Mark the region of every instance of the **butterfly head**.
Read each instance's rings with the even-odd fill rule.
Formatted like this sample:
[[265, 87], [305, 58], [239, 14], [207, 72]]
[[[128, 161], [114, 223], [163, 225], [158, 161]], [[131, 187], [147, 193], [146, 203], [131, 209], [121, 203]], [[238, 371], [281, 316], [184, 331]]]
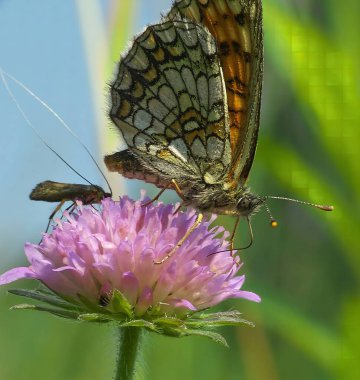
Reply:
[[267, 200], [263, 197], [260, 197], [254, 194], [252, 194], [247, 192], [242, 194], [241, 195], [238, 199], [236, 206], [237, 212], [238, 215], [246, 217], [251, 215], [259, 211], [261, 207], [265, 202]]

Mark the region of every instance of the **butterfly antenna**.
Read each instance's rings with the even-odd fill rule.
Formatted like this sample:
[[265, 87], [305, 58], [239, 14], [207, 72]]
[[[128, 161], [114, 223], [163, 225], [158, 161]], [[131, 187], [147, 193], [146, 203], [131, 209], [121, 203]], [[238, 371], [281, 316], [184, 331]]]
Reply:
[[278, 226], [278, 222], [274, 218], [272, 215], [272, 214], [267, 204], [268, 203], [263, 204], [265, 205], [266, 212], [267, 212], [270, 218], [270, 223], [271, 227], [275, 228], [276, 227]]
[[27, 117], [25, 113], [22, 109], [9, 87], [5, 75], [9, 78], [24, 90], [36, 100], [55, 117], [66, 130], [74, 137], [87, 153], [97, 168], [109, 188], [111, 196], [112, 194], [112, 190], [108, 180], [101, 169], [99, 165], [91, 153], [89, 149], [82, 141], [79, 137], [66, 123], [54, 110], [33, 92], [26, 86], [21, 82], [10, 74], [6, 72], [0, 67], [0, 74], [5, 87], [11, 98], [22, 115], [26, 122], [44, 144], [73, 171], [88, 183], [91, 185], [94, 185], [76, 170], [57, 153], [42, 137]]
[[290, 198], [278, 196], [265, 196], [266, 199], [275, 199], [284, 200], [297, 203], [306, 205], [318, 208], [319, 209], [325, 211], [332, 211], [334, 210], [334, 206], [330, 205], [320, 205], [308, 202]]

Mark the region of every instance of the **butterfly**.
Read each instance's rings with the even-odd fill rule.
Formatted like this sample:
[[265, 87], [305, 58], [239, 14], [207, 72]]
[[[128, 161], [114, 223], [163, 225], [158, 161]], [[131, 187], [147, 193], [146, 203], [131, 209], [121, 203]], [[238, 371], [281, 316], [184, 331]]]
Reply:
[[265, 203], [267, 198], [251, 193], [246, 183], [254, 158], [258, 138], [263, 72], [263, 37], [261, 0], [182, 0], [177, 2], [159, 24], [152, 25], [136, 38], [127, 54], [121, 58], [116, 78], [111, 87], [111, 104], [110, 117], [121, 133], [127, 144], [127, 149], [104, 157], [108, 170], [118, 172], [128, 178], [140, 179], [164, 189], [169, 188], [175, 189], [183, 200], [183, 205], [195, 207], [201, 212], [235, 215], [237, 219], [232, 239], [240, 216], [248, 219]]

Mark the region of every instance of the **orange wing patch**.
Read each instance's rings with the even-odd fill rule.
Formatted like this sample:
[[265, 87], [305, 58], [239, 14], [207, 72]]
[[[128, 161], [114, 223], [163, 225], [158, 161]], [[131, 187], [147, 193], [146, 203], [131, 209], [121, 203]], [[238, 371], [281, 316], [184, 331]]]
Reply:
[[231, 9], [227, 1], [223, 0], [216, 1], [212, 0], [188, 0], [184, 7], [175, 7], [177, 11], [190, 20], [204, 24], [209, 30], [211, 34], [215, 37], [217, 44], [226, 87], [229, 116], [231, 150], [235, 153], [238, 149], [238, 145], [245, 139], [247, 118], [246, 114], [248, 107], [249, 91], [251, 75], [252, 47], [249, 26], [249, 9], [245, 12], [244, 7], [234, 2]]
[[[243, 130], [246, 123], [246, 115], [249, 93], [249, 86], [251, 71], [251, 44], [245, 25], [245, 18], [236, 20], [234, 15], [229, 8], [226, 2], [222, 2], [217, 3], [210, 1], [203, 11], [204, 19], [204, 23], [216, 39], [218, 46], [221, 64], [223, 71], [227, 94], [227, 98], [229, 114], [231, 151], [235, 152], [241, 134], [244, 133]], [[239, 36], [243, 38], [239, 42]]]

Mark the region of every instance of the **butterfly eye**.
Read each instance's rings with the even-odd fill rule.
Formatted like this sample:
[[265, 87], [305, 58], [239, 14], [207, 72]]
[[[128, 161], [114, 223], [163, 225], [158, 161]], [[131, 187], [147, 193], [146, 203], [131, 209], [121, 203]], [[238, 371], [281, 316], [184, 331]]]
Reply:
[[240, 211], [248, 210], [249, 209], [251, 204], [251, 200], [246, 196], [244, 196], [240, 198], [237, 204], [237, 209]]
[[247, 216], [253, 213], [258, 211], [265, 200], [261, 197], [256, 196], [252, 194], [245, 194], [245, 195], [239, 198], [237, 205], [237, 209], [240, 215]]

